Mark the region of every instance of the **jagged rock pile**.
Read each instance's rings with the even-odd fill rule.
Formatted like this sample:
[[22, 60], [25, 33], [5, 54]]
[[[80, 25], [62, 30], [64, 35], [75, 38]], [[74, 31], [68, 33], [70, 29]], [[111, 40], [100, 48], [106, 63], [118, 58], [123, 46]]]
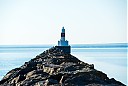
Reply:
[[39, 55], [32, 59], [28, 62], [25, 62], [25, 64], [18, 68], [16, 68], [8, 72], [0, 82], [0, 86], [51, 86], [49, 85], [54, 86], [125, 86], [120, 82], [115, 80], [114, 78], [110, 79], [108, 78], [106, 74], [102, 73], [102, 72], [95, 69], [93, 64], [88, 64], [81, 61], [75, 57], [70, 54], [66, 54], [61, 50], [58, 49], [54, 47], [47, 50], [45, 51]]

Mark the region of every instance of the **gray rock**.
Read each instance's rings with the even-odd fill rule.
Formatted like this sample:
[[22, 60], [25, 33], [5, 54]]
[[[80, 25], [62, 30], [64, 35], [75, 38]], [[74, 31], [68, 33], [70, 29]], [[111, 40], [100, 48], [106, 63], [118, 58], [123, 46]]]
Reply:
[[57, 48], [53, 47], [45, 51], [39, 55], [32, 59], [28, 62], [25, 62], [25, 64], [18, 68], [16, 68], [8, 72], [3, 78], [0, 82], [0, 86], [127, 86], [116, 80], [114, 78], [110, 79], [108, 78], [106, 74], [102, 72], [95, 69], [93, 64], [84, 63], [74, 56], [73, 56], [70, 54], [66, 54], [61, 50]]

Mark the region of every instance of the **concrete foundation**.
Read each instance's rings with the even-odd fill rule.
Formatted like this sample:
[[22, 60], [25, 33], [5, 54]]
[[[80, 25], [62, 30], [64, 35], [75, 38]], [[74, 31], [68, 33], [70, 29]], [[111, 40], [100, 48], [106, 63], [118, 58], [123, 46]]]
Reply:
[[55, 47], [60, 49], [63, 50], [64, 53], [69, 54], [71, 53], [71, 46], [55, 46]]

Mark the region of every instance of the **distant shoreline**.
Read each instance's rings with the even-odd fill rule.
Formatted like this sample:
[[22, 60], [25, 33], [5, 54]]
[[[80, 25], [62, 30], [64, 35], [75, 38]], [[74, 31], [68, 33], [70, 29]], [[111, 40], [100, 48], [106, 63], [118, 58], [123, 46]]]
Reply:
[[[128, 47], [128, 43], [109, 43], [107, 44], [71, 44], [71, 47], [74, 48], [124, 48]], [[49, 48], [54, 46], [56, 45], [52, 45], [48, 44], [50, 45], [0, 45], [0, 48]]]

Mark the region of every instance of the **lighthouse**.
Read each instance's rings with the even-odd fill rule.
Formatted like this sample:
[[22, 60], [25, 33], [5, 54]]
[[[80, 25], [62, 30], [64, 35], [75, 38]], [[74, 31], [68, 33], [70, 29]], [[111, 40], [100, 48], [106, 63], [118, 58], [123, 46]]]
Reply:
[[58, 42], [58, 46], [68, 46], [68, 42], [69, 41], [65, 40], [65, 31], [64, 27], [62, 27], [61, 36], [61, 38]]
[[62, 50], [64, 53], [69, 54], [70, 54], [71, 50], [70, 47], [71, 49], [70, 45], [69, 45], [67, 40], [65, 40], [65, 29], [66, 28], [62, 27], [61, 34], [61, 38], [58, 42], [58, 46], [54, 46]]

